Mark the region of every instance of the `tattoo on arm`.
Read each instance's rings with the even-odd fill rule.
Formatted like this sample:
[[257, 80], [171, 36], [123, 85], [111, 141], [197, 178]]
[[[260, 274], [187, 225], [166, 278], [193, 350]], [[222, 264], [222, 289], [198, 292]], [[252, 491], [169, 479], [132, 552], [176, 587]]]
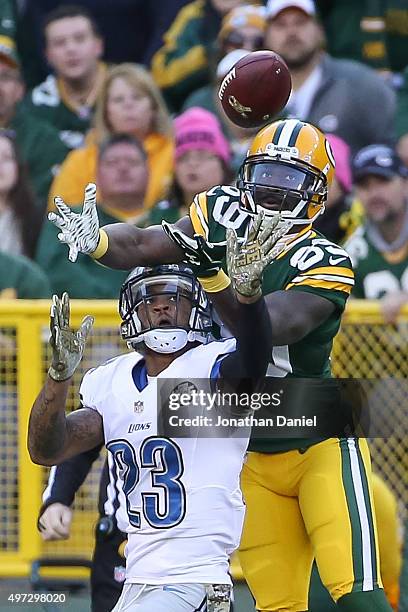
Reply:
[[66, 419], [67, 439], [70, 449], [70, 456], [83, 452], [103, 443], [104, 439], [103, 432], [103, 423], [102, 418], [98, 412], [89, 408], [81, 408], [70, 413]]
[[28, 440], [28, 447], [31, 458], [36, 463], [44, 465], [55, 465], [79, 453], [90, 449], [103, 441], [103, 425], [101, 416], [94, 410], [86, 408], [75, 411], [66, 416], [65, 411], [66, 400], [70, 381], [57, 382], [48, 378], [44, 386], [33, 405], [29, 421]]

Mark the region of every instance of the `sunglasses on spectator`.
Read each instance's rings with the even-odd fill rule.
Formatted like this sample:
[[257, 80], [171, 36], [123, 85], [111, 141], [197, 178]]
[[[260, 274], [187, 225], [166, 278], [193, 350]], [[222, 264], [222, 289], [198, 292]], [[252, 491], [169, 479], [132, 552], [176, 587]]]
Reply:
[[237, 31], [232, 31], [223, 41], [224, 46], [228, 45], [237, 48], [249, 49], [254, 50], [258, 50], [262, 48], [264, 43], [264, 39], [263, 35], [246, 36], [241, 33]]

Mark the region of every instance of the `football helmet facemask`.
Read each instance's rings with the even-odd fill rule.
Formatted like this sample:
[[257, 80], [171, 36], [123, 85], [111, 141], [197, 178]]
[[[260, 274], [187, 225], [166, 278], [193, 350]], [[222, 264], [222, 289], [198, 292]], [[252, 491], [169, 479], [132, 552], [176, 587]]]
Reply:
[[[133, 270], [122, 286], [119, 301], [119, 313], [122, 319], [121, 330], [122, 338], [127, 341], [129, 347], [137, 349], [141, 342], [154, 351], [160, 353], [173, 353], [185, 347], [188, 342], [196, 342], [207, 343], [212, 329], [212, 322], [211, 305], [205, 293], [189, 267], [184, 264], [170, 264], [153, 267], [138, 267]], [[163, 317], [164, 321], [158, 325], [152, 321], [151, 304], [161, 297], [167, 299], [169, 304], [173, 302], [175, 306], [173, 313]], [[191, 310], [187, 321], [181, 321], [180, 308], [181, 300], [188, 300]]]
[[261, 129], [255, 137], [245, 160], [240, 169], [237, 186], [241, 191], [241, 207], [246, 211], [254, 214], [263, 210], [267, 216], [281, 215], [282, 219], [290, 221], [294, 224], [311, 224], [324, 210], [328, 188], [333, 179], [335, 163], [330, 145], [322, 132], [310, 124], [294, 119], [276, 121]]

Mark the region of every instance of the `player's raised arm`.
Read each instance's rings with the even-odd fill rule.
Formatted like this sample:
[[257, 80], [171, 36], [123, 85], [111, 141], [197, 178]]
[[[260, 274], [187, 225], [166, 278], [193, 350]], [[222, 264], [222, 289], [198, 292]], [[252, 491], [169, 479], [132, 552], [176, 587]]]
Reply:
[[[270, 293], [265, 297], [266, 305], [270, 320], [272, 342], [273, 346], [289, 345], [299, 341], [328, 318], [335, 308], [333, 302], [320, 295], [305, 292], [281, 290]], [[224, 282], [227, 277], [222, 270], [206, 279], [206, 268], [213, 274], [213, 265], [208, 260], [208, 253], [215, 247], [200, 236], [199, 242], [196, 236], [198, 248], [196, 257], [200, 265], [200, 271], [196, 272], [202, 285], [211, 295], [211, 299], [219, 316], [235, 337], [239, 333], [239, 304], [237, 293], [232, 290], [228, 282]], [[279, 240], [290, 230], [290, 225], [279, 223], [274, 226], [270, 225], [270, 221], [265, 219], [263, 226], [265, 231], [259, 233], [257, 241], [261, 241], [263, 251], [267, 249], [269, 254], [267, 258], [263, 257], [261, 262], [255, 262], [247, 253], [247, 269], [240, 275], [241, 280], [246, 277], [249, 283], [253, 274], [256, 279], [259, 267], [264, 270], [266, 266], [274, 261], [282, 249], [279, 245]], [[189, 252], [188, 239], [181, 231], [169, 230], [168, 234], [184, 251], [184, 256], [193, 265]]]
[[52, 361], [45, 383], [33, 405], [29, 421], [28, 438], [28, 448], [32, 461], [39, 464], [51, 466], [59, 463], [79, 453], [92, 448], [103, 442], [103, 432], [102, 419], [96, 411], [86, 408], [77, 410], [66, 416], [65, 412], [67, 395], [71, 379], [82, 358], [86, 340], [93, 323], [92, 317], [85, 317], [78, 331], [74, 332], [69, 326], [70, 311], [68, 294], [64, 293], [61, 299], [53, 295], [50, 320], [52, 355]]
[[265, 221], [262, 214], [256, 217], [252, 227], [247, 236], [244, 240], [239, 240], [235, 231], [229, 228], [226, 233], [227, 245], [226, 253], [228, 276], [231, 281], [231, 289], [236, 298], [235, 317], [235, 324], [236, 350], [221, 361], [220, 371], [221, 376], [231, 379], [258, 379], [265, 375], [273, 348], [271, 324], [265, 301], [262, 294], [262, 278], [264, 269], [276, 255], [277, 249], [276, 243], [286, 228], [282, 227], [278, 228], [278, 219]]
[[[47, 218], [59, 228], [58, 239], [69, 247], [68, 257], [74, 263], [79, 253], [87, 254], [109, 267], [116, 269], [130, 269], [137, 266], [152, 265], [163, 263], [174, 263], [182, 260], [183, 252], [174, 242], [167, 237], [161, 226], [154, 226], [144, 229], [125, 223], [110, 224], [100, 229], [97, 211], [96, 198], [96, 184], [90, 183], [86, 188], [83, 209], [81, 214], [75, 213], [65, 204], [61, 198], [55, 198], [56, 213], [51, 211]], [[176, 224], [188, 235], [192, 235], [193, 231], [189, 217], [185, 217]]]

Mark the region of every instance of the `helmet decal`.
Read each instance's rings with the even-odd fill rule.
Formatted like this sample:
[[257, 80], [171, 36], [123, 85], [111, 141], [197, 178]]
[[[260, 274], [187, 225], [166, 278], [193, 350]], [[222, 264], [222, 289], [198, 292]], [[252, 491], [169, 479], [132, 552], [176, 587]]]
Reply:
[[325, 143], [326, 151], [330, 161], [335, 168], [335, 164], [336, 166], [334, 155], [330, 142], [326, 139], [325, 138]]
[[276, 145], [273, 143], [268, 143], [265, 148], [265, 153], [266, 153], [273, 157], [278, 156], [286, 158], [297, 157], [299, 156], [299, 150], [295, 147], [287, 147]]

